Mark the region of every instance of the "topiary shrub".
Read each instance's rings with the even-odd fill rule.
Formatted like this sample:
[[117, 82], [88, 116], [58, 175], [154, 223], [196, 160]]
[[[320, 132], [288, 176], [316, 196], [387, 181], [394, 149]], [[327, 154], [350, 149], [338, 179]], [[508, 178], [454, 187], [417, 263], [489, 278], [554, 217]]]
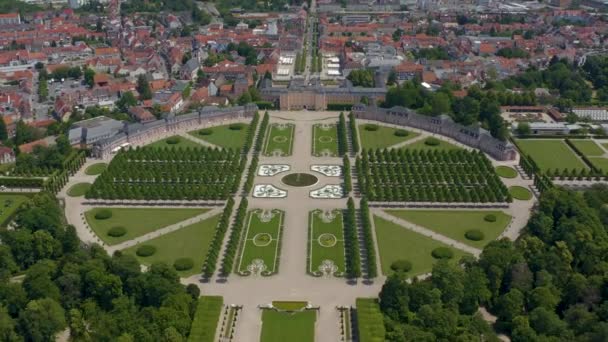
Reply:
[[377, 131], [379, 128], [379, 126], [375, 124], [366, 124], [364, 127], [365, 130], [368, 131]]
[[103, 209], [99, 211], [94, 215], [95, 219], [100, 220], [104, 220], [108, 219], [112, 217], [112, 213], [110, 210], [106, 209]]
[[167, 145], [168, 144], [173, 145], [177, 144], [182, 140], [178, 137], [171, 137], [166, 140]]
[[470, 240], [475, 241], [480, 241], [484, 239], [484, 233], [479, 230], [475, 229], [471, 229], [473, 230], [469, 230], [465, 233], [465, 237]]
[[430, 146], [437, 146], [441, 143], [440, 142], [438, 139], [430, 137], [431, 138], [427, 138], [424, 142], [425, 145]]
[[156, 247], [151, 245], [142, 245], [136, 250], [136, 254], [141, 257], [147, 257], [152, 255], [155, 254], [156, 250]]
[[120, 226], [117, 226], [110, 228], [107, 233], [108, 236], [115, 237], [120, 237], [126, 234], [127, 231], [125, 227]]
[[412, 264], [410, 261], [404, 260], [398, 260], [394, 262], [390, 265], [391, 269], [396, 272], [407, 272], [411, 270], [412, 268]]
[[434, 258], [439, 259], [451, 259], [453, 256], [453, 252], [450, 248], [444, 247], [439, 247], [434, 249], [431, 254]]
[[194, 265], [193, 259], [189, 258], [180, 258], [175, 261], [173, 265], [176, 270], [179, 271], [183, 271], [191, 269]]
[[198, 131], [198, 134], [201, 135], [205, 136], [210, 135], [213, 133], [213, 130], [208, 128], [204, 129], [202, 129]]
[[244, 129], [245, 125], [241, 123], [233, 123], [235, 124], [231, 124], [227, 127], [231, 130], [235, 130], [236, 131]]
[[484, 220], [487, 222], [496, 222], [497, 220], [497, 219], [496, 215], [492, 214], [489, 214], [484, 216]]
[[399, 129], [394, 132], [394, 134], [395, 136], [400, 137], [404, 137], [408, 136], [409, 132], [405, 130], [401, 129]]

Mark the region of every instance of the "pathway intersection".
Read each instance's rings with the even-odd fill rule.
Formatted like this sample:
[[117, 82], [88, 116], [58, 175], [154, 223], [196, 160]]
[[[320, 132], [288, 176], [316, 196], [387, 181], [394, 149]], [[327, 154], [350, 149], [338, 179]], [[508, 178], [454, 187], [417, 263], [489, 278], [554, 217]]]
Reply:
[[[333, 199], [312, 198], [309, 193], [326, 185], [342, 184], [342, 178], [327, 176], [311, 170], [312, 165], [342, 165], [342, 157], [314, 157], [313, 152], [313, 124], [337, 122], [338, 116], [337, 112], [277, 112], [271, 113], [270, 124], [295, 124], [293, 147], [291, 155], [283, 157], [258, 155], [259, 165], [274, 164], [289, 165], [290, 171], [267, 176], [256, 175], [253, 184], [270, 184], [289, 193], [286, 198], [256, 198], [247, 193], [248, 210], [259, 209], [268, 210], [277, 209], [284, 212], [284, 221], [280, 252], [280, 264], [278, 273], [270, 277], [254, 276], [243, 277], [233, 273], [226, 278], [216, 276], [204, 281], [199, 274], [182, 280], [184, 284], [197, 284], [204, 295], [222, 295], [225, 303], [243, 306], [235, 332], [235, 341], [258, 341], [261, 330], [261, 315], [258, 305], [264, 305], [276, 300], [304, 300], [321, 307], [315, 328], [315, 341], [340, 341], [340, 331], [338, 306], [354, 306], [356, 297], [377, 297], [386, 277], [380, 276], [371, 281], [326, 277], [314, 277], [306, 273], [309, 212], [316, 209], [330, 210], [346, 208], [347, 198]], [[91, 208], [82, 197], [74, 198], [67, 196], [67, 189], [79, 182], [93, 182], [96, 176], [88, 176], [83, 173], [88, 166], [99, 161], [93, 160], [88, 162], [69, 182], [59, 196], [65, 200], [67, 221], [76, 227], [79, 236], [85, 243], [101, 243], [98, 237], [91, 231], [83, 218], [83, 213]], [[374, 206], [371, 213], [389, 219], [404, 229], [409, 229], [477, 256], [482, 251], [385, 213], [382, 207]], [[525, 201], [515, 201], [504, 211], [514, 218], [501, 236], [516, 239], [528, 220], [535, 200]], [[103, 246], [110, 253], [170, 232], [221, 212], [221, 208], [217, 207], [206, 213], [114, 246]], [[317, 183], [308, 187], [291, 187], [284, 184], [281, 180], [284, 175], [297, 172], [314, 174], [318, 179]], [[434, 136], [459, 146], [463, 146], [450, 139], [410, 128], [406, 128], [422, 135], [397, 145], [401, 147], [429, 136]], [[517, 178], [503, 180], [507, 186], [516, 185], [531, 187], [532, 181], [523, 179], [519, 174]], [[516, 166], [518, 161], [498, 162], [491, 159], [494, 165]], [[182, 132], [177, 134], [196, 142], [201, 140]], [[140, 145], [164, 138], [159, 136], [139, 143]], [[235, 199], [237, 209], [242, 194], [238, 193]], [[246, 170], [253, 156], [250, 151]], [[246, 171], [241, 180], [241, 186], [246, 178]], [[355, 160], [351, 154], [351, 165], [355, 165]], [[355, 174], [352, 183], [357, 184]], [[357, 209], [360, 201], [356, 198]]]

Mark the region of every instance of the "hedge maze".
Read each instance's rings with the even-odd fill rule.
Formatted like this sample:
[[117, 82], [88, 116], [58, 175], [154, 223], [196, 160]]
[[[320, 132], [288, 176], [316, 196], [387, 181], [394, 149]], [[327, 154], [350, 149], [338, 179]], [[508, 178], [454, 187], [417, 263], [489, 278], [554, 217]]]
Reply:
[[356, 162], [359, 185], [361, 193], [372, 201], [444, 202], [476, 202], [487, 203], [508, 202], [512, 200], [506, 187], [499, 179], [490, 161], [480, 151], [450, 150], [425, 151], [404, 149], [364, 150]]
[[240, 176], [244, 168], [246, 159], [242, 157], [240, 151], [231, 149], [219, 149], [203, 147], [192, 148], [162, 149], [144, 147], [119, 152], [114, 158], [105, 172], [97, 178], [86, 195], [87, 198], [116, 199], [175, 200], [222, 200], [238, 190]]

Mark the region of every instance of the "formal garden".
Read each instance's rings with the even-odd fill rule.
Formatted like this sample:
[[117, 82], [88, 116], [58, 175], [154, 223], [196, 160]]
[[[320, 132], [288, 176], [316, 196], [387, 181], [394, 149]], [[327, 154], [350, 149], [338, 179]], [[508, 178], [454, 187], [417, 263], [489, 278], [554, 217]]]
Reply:
[[312, 155], [318, 157], [334, 157], [338, 155], [338, 129], [336, 124], [314, 124], [312, 130], [313, 128]]
[[492, 165], [485, 155], [478, 151], [452, 150], [440, 150], [434, 151], [424, 150], [378, 149], [363, 151], [362, 156], [357, 158], [356, 163], [357, 172], [359, 176], [359, 186], [363, 194], [373, 201], [441, 202], [510, 202], [511, 198], [505, 185], [501, 182]]
[[476, 248], [482, 248], [491, 241], [495, 240], [506, 228], [511, 221], [511, 216], [501, 211], [495, 210], [386, 210], [387, 213], [404, 220], [423, 227], [450, 238], [461, 242]]
[[245, 143], [249, 131], [250, 125], [245, 123], [233, 123], [231, 124], [223, 125], [200, 129], [188, 132], [193, 137], [210, 143], [219, 147], [235, 149], [240, 149]]
[[305, 310], [293, 312], [289, 311], [281, 311], [273, 309], [262, 309], [262, 327], [261, 331], [260, 342], [277, 342], [281, 341], [298, 342], [313, 342], [315, 339], [315, 324], [317, 316], [316, 310]]
[[281, 235], [283, 228], [284, 216], [284, 212], [277, 210], [265, 210], [257, 209], [249, 212], [246, 221], [246, 226], [240, 246], [240, 257], [238, 263], [238, 273], [241, 275], [258, 275], [267, 276], [279, 272], [279, 264], [281, 240]]
[[97, 236], [108, 245], [112, 245], [127, 241], [157, 230], [205, 213], [208, 209], [196, 208], [198, 209], [166, 208], [116, 208], [101, 207], [94, 208], [84, 213], [87, 222], [90, 227]]
[[245, 160], [241, 155], [239, 150], [231, 149], [218, 149], [199, 146], [195, 148], [173, 148], [159, 149], [146, 147], [131, 149], [119, 152], [113, 159], [107, 169], [97, 178], [87, 193], [86, 198], [113, 199], [179, 200], [183, 199], [194, 200], [200, 199], [213, 200], [226, 199], [229, 195], [237, 191], [241, 174], [245, 166]]
[[309, 234], [308, 249], [309, 253], [308, 260], [307, 272], [312, 275], [317, 276], [344, 276], [346, 269], [343, 215], [340, 210], [316, 210], [309, 213]]
[[184, 227], [174, 231], [146, 241], [124, 250], [124, 252], [135, 256], [141, 264], [148, 266], [157, 263], [162, 262], [172, 266], [181, 277], [186, 277], [196, 274], [200, 274], [206, 257], [220, 219], [220, 214], [207, 219]]
[[442, 259], [447, 259], [456, 262], [467, 253], [448, 246], [443, 243], [415, 232], [378, 216], [374, 216], [374, 223], [382, 270], [383, 274], [388, 276], [396, 272], [404, 272], [410, 277], [427, 273], [431, 271], [433, 264]]
[[292, 154], [294, 139], [295, 125], [293, 124], [273, 123], [268, 126], [265, 143], [264, 144], [264, 155], [269, 156], [289, 156]]
[[394, 145], [402, 143], [417, 137], [421, 134], [401, 128], [397, 128], [371, 123], [359, 124], [358, 129], [362, 147], [365, 149], [388, 148]]

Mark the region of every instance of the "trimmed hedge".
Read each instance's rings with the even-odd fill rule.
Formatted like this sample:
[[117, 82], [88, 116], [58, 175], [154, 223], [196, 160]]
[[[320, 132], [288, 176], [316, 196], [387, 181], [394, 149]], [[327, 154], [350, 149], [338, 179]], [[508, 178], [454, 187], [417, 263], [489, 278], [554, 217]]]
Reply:
[[127, 232], [126, 228], [121, 226], [117, 226], [110, 228], [107, 233], [108, 236], [115, 237], [119, 237], [124, 236]]
[[453, 258], [454, 254], [452, 250], [450, 248], [446, 247], [436, 247], [431, 253], [432, 256], [437, 259], [449, 259]]
[[233, 123], [235, 124], [231, 124], [228, 126], [229, 130], [234, 130], [236, 131], [244, 129], [245, 125], [241, 123]]
[[351, 110], [353, 106], [352, 104], [340, 103], [328, 103], [327, 106], [327, 110], [345, 110], [349, 111]]
[[152, 255], [156, 253], [156, 247], [151, 245], [143, 245], [139, 247], [138, 247], [136, 251], [136, 255], [142, 257], [147, 257]]
[[469, 230], [465, 233], [465, 237], [469, 240], [476, 241], [480, 241], [484, 239], [485, 237], [484, 233], [479, 230], [475, 229], [471, 229], [473, 230]]
[[496, 222], [497, 220], [497, 219], [496, 215], [492, 214], [489, 214], [484, 216], [484, 220], [487, 222]]
[[213, 130], [209, 128], [204, 128], [206, 129], [202, 129], [198, 131], [198, 134], [203, 136], [207, 136], [212, 134], [213, 132]]
[[438, 146], [440, 143], [441, 142], [437, 139], [432, 137], [428, 137], [424, 142], [425, 145], [430, 146]]
[[171, 138], [167, 138], [166, 143], [172, 145], [178, 144], [181, 140], [179, 137], [169, 137]]
[[194, 261], [190, 258], [179, 258], [174, 262], [173, 267], [178, 271], [182, 271], [191, 270], [194, 265]]
[[395, 136], [401, 137], [405, 137], [409, 135], [409, 132], [405, 130], [401, 129], [397, 129], [394, 133]]
[[366, 124], [364, 127], [365, 130], [368, 131], [375, 131], [379, 130], [379, 126], [375, 124]]
[[411, 270], [412, 268], [412, 264], [410, 261], [406, 260], [398, 260], [393, 262], [390, 266], [391, 269], [396, 272], [407, 272]]
[[111, 218], [113, 214], [112, 213], [110, 210], [106, 209], [101, 209], [103, 210], [98, 211], [94, 216], [95, 219], [100, 220], [105, 220]]

